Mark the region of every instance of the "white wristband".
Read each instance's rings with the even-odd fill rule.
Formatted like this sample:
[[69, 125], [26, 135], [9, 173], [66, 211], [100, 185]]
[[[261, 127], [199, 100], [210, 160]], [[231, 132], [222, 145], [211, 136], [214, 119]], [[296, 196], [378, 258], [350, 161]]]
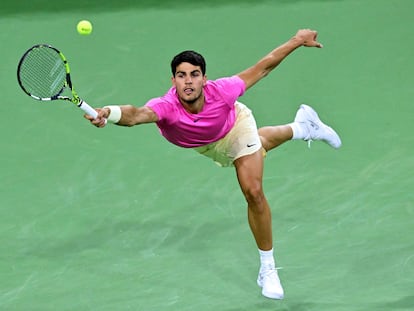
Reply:
[[113, 123], [117, 123], [120, 121], [122, 114], [121, 108], [119, 106], [115, 106], [115, 105], [113, 106], [106, 106], [103, 108], [108, 108], [110, 111], [110, 113], [107, 119], [109, 122]]

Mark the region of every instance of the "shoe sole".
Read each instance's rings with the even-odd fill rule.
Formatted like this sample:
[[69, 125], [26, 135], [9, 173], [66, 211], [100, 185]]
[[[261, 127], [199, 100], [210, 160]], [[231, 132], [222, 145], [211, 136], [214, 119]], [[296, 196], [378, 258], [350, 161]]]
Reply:
[[257, 283], [260, 288], [262, 288], [262, 295], [267, 298], [279, 300], [282, 300], [284, 297], [284, 293], [282, 294], [278, 294], [267, 292], [263, 290], [263, 285], [258, 278]]

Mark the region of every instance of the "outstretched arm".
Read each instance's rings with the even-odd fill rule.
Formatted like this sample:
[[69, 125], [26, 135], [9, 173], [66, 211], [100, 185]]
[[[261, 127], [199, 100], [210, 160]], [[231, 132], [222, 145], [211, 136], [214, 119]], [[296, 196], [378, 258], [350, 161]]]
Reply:
[[260, 60], [254, 65], [238, 74], [239, 77], [244, 81], [246, 86], [246, 90], [252, 86], [260, 80], [266, 76], [288, 56], [292, 52], [296, 49], [301, 46], [323, 48], [322, 44], [316, 41], [317, 37], [317, 32], [309, 29], [301, 29], [288, 41], [276, 48]]
[[85, 114], [84, 117], [90, 121], [94, 125], [98, 127], [104, 127], [108, 118], [114, 120], [117, 125], [124, 126], [132, 126], [145, 123], [150, 123], [158, 121], [158, 118], [154, 111], [148, 107], [144, 106], [140, 107], [136, 107], [131, 105], [125, 105], [121, 106], [110, 106], [102, 108], [97, 108], [98, 116], [94, 119], [88, 115]]

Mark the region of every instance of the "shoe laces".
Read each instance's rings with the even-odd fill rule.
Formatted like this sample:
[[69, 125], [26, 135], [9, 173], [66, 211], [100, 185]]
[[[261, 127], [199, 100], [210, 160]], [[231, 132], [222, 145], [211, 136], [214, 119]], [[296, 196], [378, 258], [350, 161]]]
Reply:
[[264, 287], [269, 286], [272, 288], [274, 288], [274, 286], [281, 286], [280, 283], [279, 277], [276, 268], [272, 268], [264, 271], [261, 274], [261, 278], [262, 286]]
[[309, 149], [311, 148], [311, 144], [313, 141], [311, 134], [310, 133], [302, 140], [306, 141]]
[[275, 272], [277, 276], [277, 270], [284, 269], [281, 267], [268, 267], [270, 268], [263, 269], [260, 273], [263, 278], [266, 277], [268, 277], [274, 274]]

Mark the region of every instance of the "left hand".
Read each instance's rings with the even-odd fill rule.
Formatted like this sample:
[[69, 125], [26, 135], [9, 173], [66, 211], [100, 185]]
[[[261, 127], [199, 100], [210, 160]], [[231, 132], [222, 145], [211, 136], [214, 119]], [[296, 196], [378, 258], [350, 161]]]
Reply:
[[313, 47], [322, 48], [323, 46], [322, 44], [317, 41], [316, 42], [317, 36], [317, 31], [309, 29], [301, 29], [296, 33], [295, 37], [301, 41], [303, 46], [309, 47]]

